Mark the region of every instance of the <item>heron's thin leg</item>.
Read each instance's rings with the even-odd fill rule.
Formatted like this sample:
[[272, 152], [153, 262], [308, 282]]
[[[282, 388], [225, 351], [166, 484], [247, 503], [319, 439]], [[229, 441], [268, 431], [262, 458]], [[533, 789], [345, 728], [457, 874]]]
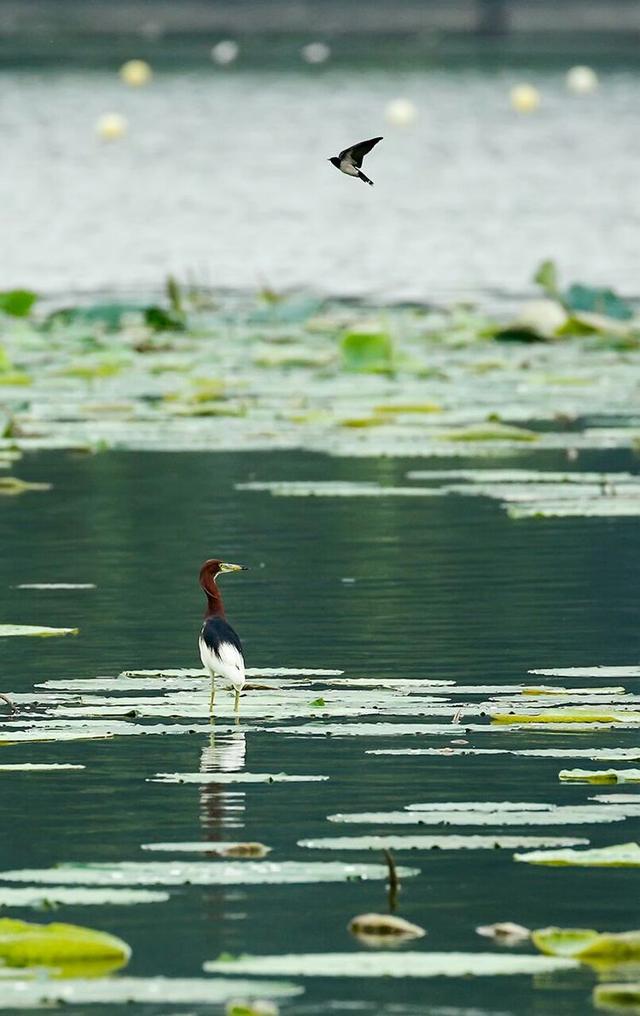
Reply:
[[214, 713], [215, 697], [215, 681], [213, 675], [211, 678], [210, 709], [210, 715], [212, 718]]
[[234, 708], [236, 713], [239, 712], [240, 700], [240, 690], [236, 688], [235, 693], [235, 699]]

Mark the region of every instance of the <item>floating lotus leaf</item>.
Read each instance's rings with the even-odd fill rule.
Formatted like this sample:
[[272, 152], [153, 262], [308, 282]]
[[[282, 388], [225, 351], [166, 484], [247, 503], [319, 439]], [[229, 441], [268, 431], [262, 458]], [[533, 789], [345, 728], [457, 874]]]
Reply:
[[239, 979], [203, 978], [196, 979], [155, 977], [146, 978], [118, 977], [101, 980], [27, 980], [11, 981], [0, 979], [0, 1006], [7, 1009], [58, 1006], [62, 1003], [69, 1005], [88, 1005], [95, 1004], [112, 1005], [151, 1004], [162, 1007], [168, 1005], [217, 1005], [236, 997], [239, 992], [252, 993], [279, 998], [293, 997], [302, 993], [302, 989], [296, 986], [277, 982], [243, 981]]
[[[386, 865], [370, 864], [351, 864], [339, 862], [277, 862], [248, 860], [239, 862], [176, 861], [168, 862], [124, 862], [113, 864], [66, 864], [48, 869], [19, 870], [0, 872], [0, 881], [28, 882], [44, 884], [113, 886], [124, 885], [194, 885], [293, 884], [378, 880], [384, 879], [388, 873]], [[417, 869], [399, 868], [397, 877], [406, 878], [418, 874]]]
[[529, 749], [492, 749], [469, 747], [455, 747], [447, 746], [443, 748], [427, 748], [413, 749], [409, 748], [393, 749], [368, 749], [365, 754], [380, 755], [507, 755], [525, 757], [552, 758], [587, 758], [595, 760], [601, 759], [614, 761], [640, 758], [640, 749], [619, 749], [583, 748], [579, 747], [563, 749], [557, 748]]
[[511, 714], [492, 714], [491, 719], [492, 723], [518, 725], [526, 724], [557, 723], [567, 724], [574, 723], [586, 724], [590, 723], [603, 724], [640, 722], [640, 712], [632, 712], [618, 713], [614, 711], [606, 712], [591, 712], [579, 710], [563, 709], [556, 712], [543, 713]]
[[33, 772], [37, 772], [65, 770], [82, 770], [86, 767], [80, 764], [58, 763], [15, 763], [13, 764], [0, 764], [0, 772], [18, 771]]
[[236, 489], [243, 491], [269, 491], [273, 496], [286, 497], [420, 497], [442, 496], [445, 492], [437, 488], [403, 487], [384, 486], [374, 482], [338, 481], [276, 481], [272, 482], [253, 482], [236, 484]]
[[603, 784], [635, 782], [640, 782], [640, 769], [635, 769], [617, 770], [613, 769], [603, 770], [591, 770], [574, 769], [570, 770], [561, 770], [558, 778], [562, 781], [574, 781]]
[[73, 634], [78, 634], [79, 628], [59, 628], [28, 625], [4, 624], [0, 624], [0, 637], [19, 636], [46, 637], [62, 636]]
[[640, 1012], [640, 982], [636, 983], [616, 983], [596, 985], [593, 990], [593, 1003], [596, 1008], [609, 1012], [637, 1016]]
[[329, 821], [339, 823], [362, 823], [378, 825], [392, 824], [397, 825], [498, 826], [512, 825], [517, 826], [606, 823], [625, 819], [629, 815], [636, 815], [636, 805], [616, 806], [612, 805], [604, 809], [598, 805], [569, 806], [554, 806], [547, 810], [519, 811], [508, 810], [488, 812], [451, 810], [447, 811], [421, 811], [413, 810], [346, 814], [340, 813], [328, 816]]
[[291, 782], [315, 782], [328, 780], [329, 776], [315, 775], [290, 775], [283, 773], [252, 773], [244, 771], [236, 772], [207, 772], [192, 773], [158, 773], [147, 782], [208, 784], [223, 783], [268, 783]]
[[328, 837], [313, 839], [304, 839], [297, 842], [299, 846], [312, 849], [349, 850], [382, 850], [386, 849], [401, 850], [451, 850], [516, 849], [522, 847], [566, 847], [589, 844], [587, 839], [548, 836], [490, 835], [369, 835], [349, 837]]
[[223, 974], [310, 977], [389, 977], [398, 978], [411, 977], [422, 978], [442, 976], [459, 977], [549, 973], [558, 970], [569, 970], [577, 967], [576, 961], [564, 958], [491, 953], [450, 953], [426, 952], [327, 953], [244, 957], [233, 960], [221, 960], [205, 963], [204, 968], [208, 973]]
[[44, 908], [62, 905], [129, 905], [142, 903], [165, 902], [170, 898], [166, 892], [137, 889], [115, 888], [102, 889], [86, 888], [75, 888], [55, 886], [18, 888], [0, 886], [0, 907], [35, 907]]
[[532, 931], [531, 938], [535, 946], [543, 953], [547, 955], [566, 956], [601, 966], [608, 966], [640, 959], [640, 930], [618, 933], [601, 933], [588, 929], [570, 929], [550, 927]]
[[116, 967], [128, 962], [131, 951], [127, 944], [113, 935], [87, 928], [70, 924], [55, 923], [44, 925], [6, 918], [0, 918], [0, 962], [12, 967], [45, 966], [64, 966], [69, 964], [96, 961], [115, 961]]
[[618, 844], [607, 847], [587, 850], [576, 850], [570, 849], [562, 850], [538, 851], [526, 854], [514, 854], [514, 860], [528, 863], [557, 866], [610, 867], [640, 867], [640, 844], [633, 842], [623, 844]]
[[611, 678], [618, 679], [640, 677], [640, 667], [635, 665], [629, 666], [605, 666], [595, 665], [591, 667], [558, 668], [529, 670], [528, 673], [546, 676], [557, 677], [580, 678], [586, 677]]

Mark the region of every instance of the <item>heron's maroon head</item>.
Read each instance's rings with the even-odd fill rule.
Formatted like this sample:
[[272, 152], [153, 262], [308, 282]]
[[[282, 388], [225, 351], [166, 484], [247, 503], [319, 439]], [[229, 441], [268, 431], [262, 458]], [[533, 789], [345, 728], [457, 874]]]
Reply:
[[224, 562], [218, 559], [208, 559], [201, 567], [199, 575], [199, 582], [208, 599], [208, 606], [211, 611], [215, 609], [222, 613], [222, 601], [216, 585], [217, 575], [229, 572], [236, 572], [248, 569], [244, 566]]

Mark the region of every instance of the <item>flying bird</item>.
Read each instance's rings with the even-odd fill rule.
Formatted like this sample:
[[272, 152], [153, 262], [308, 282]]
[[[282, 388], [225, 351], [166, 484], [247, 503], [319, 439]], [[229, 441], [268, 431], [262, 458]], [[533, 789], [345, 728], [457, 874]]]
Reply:
[[202, 664], [211, 677], [211, 687], [210, 710], [212, 714], [215, 698], [215, 677], [219, 676], [225, 679], [235, 690], [235, 708], [238, 709], [240, 692], [245, 682], [245, 664], [242, 645], [237, 634], [226, 620], [222, 597], [216, 583], [217, 576], [224, 573], [247, 570], [244, 566], [226, 563], [216, 559], [209, 559], [202, 565], [199, 575], [200, 585], [207, 598], [207, 606], [199, 638], [199, 648]]
[[382, 136], [357, 143], [341, 151], [338, 156], [330, 158], [329, 161], [338, 169], [347, 175], [358, 178], [369, 185], [373, 185], [373, 181], [366, 176], [361, 170], [362, 163], [364, 158], [378, 142], [382, 140]]

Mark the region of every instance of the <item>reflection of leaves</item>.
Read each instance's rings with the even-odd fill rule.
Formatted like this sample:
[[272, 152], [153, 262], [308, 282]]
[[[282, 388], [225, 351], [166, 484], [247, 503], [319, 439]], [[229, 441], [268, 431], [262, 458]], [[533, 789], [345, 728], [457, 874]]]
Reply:
[[341, 343], [341, 349], [344, 366], [348, 369], [369, 372], [383, 372], [392, 370], [393, 346], [390, 336], [386, 332], [351, 331], [344, 334]]
[[37, 295], [33, 291], [22, 289], [14, 289], [0, 292], [0, 311], [14, 317], [24, 317], [28, 316], [37, 299]]

